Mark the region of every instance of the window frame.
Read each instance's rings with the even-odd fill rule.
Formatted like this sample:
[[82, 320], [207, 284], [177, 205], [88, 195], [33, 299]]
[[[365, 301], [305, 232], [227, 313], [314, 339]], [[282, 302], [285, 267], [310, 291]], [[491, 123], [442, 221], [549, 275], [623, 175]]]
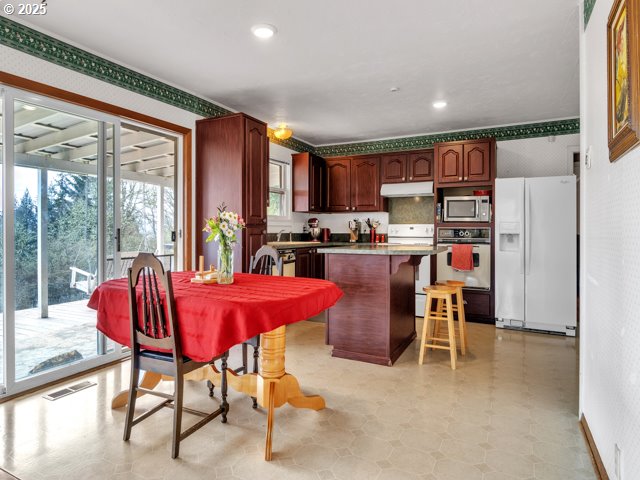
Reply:
[[292, 198], [291, 163], [273, 158], [269, 158], [269, 165], [276, 164], [281, 167], [282, 182], [281, 183], [282, 187], [280, 188], [270, 186], [270, 177], [269, 179], [268, 196], [270, 200], [271, 192], [282, 194], [284, 194], [284, 211], [285, 215], [268, 215], [268, 224], [281, 226], [282, 225], [290, 225], [292, 221]]

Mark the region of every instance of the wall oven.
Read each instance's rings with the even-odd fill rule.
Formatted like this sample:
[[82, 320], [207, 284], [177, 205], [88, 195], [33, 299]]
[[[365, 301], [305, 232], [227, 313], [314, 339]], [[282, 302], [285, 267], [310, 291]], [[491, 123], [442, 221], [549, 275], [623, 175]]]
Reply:
[[490, 196], [451, 196], [444, 198], [444, 222], [490, 222]]
[[[446, 251], [437, 254], [437, 282], [444, 282], [451, 280], [464, 281], [467, 288], [490, 291], [491, 283], [491, 245], [490, 228], [463, 229], [459, 228], [438, 228], [438, 247], [447, 247]], [[474, 268], [472, 271], [459, 271], [451, 268], [452, 245], [461, 243], [472, 244]]]

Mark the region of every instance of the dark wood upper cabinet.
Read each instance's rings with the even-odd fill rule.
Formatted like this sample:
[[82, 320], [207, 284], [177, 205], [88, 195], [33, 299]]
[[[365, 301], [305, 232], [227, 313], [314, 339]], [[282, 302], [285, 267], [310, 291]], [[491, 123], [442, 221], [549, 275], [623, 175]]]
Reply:
[[492, 182], [496, 174], [495, 170], [496, 144], [493, 138], [436, 144], [435, 155], [438, 162], [437, 179], [437, 184], [461, 184], [470, 183], [483, 185]]
[[490, 142], [480, 142], [478, 143], [464, 145], [464, 180], [469, 182], [486, 181], [491, 181], [491, 170], [490, 153], [491, 149]]
[[325, 210], [327, 189], [326, 184], [327, 180], [326, 161], [322, 158], [307, 152], [292, 154], [293, 190], [293, 211], [298, 212], [321, 212]]
[[428, 151], [408, 154], [407, 166], [408, 174], [408, 182], [434, 181], [434, 153], [433, 149]]
[[382, 211], [382, 203], [380, 197], [380, 156], [359, 156], [357, 157], [341, 157], [327, 159], [327, 206], [326, 211], [335, 212], [362, 211]]
[[363, 156], [361, 157], [352, 158], [351, 163], [351, 209], [354, 211], [379, 211], [381, 206], [380, 187], [380, 156]]
[[332, 212], [345, 212], [351, 210], [351, 158], [334, 158], [327, 160], [327, 203], [326, 210]]
[[381, 183], [401, 183], [406, 181], [407, 175], [407, 154], [389, 154], [382, 156], [380, 170], [381, 168]]
[[[200, 231], [206, 218], [216, 215], [217, 207], [224, 202], [229, 210], [237, 212], [245, 218], [248, 228], [239, 234], [241, 248], [234, 257], [234, 265], [237, 272], [247, 268], [251, 252], [266, 241], [267, 200], [268, 196], [268, 163], [269, 147], [266, 124], [244, 114], [240, 113], [220, 117], [198, 120], [196, 124], [196, 150], [195, 187], [196, 227]], [[205, 265], [216, 264], [217, 246], [214, 242], [207, 244], [205, 231], [196, 239], [196, 255], [205, 255]]]
[[267, 214], [268, 188], [268, 174], [269, 142], [266, 131], [265, 124], [251, 118], [245, 117], [246, 167], [246, 205], [245, 220], [248, 225], [262, 224], [266, 224]]
[[464, 177], [463, 172], [463, 145], [443, 145], [438, 147], [438, 179], [439, 183], [457, 183], [462, 182]]

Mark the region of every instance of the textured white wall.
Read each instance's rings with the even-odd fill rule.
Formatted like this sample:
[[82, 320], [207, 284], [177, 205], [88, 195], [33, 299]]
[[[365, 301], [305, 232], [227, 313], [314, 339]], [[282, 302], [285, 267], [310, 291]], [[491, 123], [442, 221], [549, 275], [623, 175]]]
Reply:
[[640, 147], [613, 163], [608, 160], [607, 135], [607, 120], [606, 23], [614, 0], [599, 0], [596, 4], [586, 31], [581, 37], [582, 80], [581, 84], [583, 145], [591, 149], [591, 169], [582, 166], [581, 177], [583, 214], [581, 225], [582, 248], [581, 323], [581, 409], [588, 422], [610, 478], [614, 479], [614, 443], [622, 449], [622, 479], [640, 478], [640, 258], [638, 251], [640, 232]]
[[579, 151], [580, 135], [571, 135], [502, 141], [497, 142], [497, 174], [498, 178], [533, 177], [569, 175], [573, 173], [573, 151]]

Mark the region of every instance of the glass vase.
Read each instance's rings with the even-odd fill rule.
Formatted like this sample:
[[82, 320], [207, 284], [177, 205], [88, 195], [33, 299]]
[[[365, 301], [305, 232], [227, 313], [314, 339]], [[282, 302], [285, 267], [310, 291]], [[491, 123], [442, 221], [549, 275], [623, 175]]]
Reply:
[[218, 248], [217, 271], [217, 284], [232, 284], [234, 280], [234, 255], [232, 247], [224, 244], [220, 243]]

